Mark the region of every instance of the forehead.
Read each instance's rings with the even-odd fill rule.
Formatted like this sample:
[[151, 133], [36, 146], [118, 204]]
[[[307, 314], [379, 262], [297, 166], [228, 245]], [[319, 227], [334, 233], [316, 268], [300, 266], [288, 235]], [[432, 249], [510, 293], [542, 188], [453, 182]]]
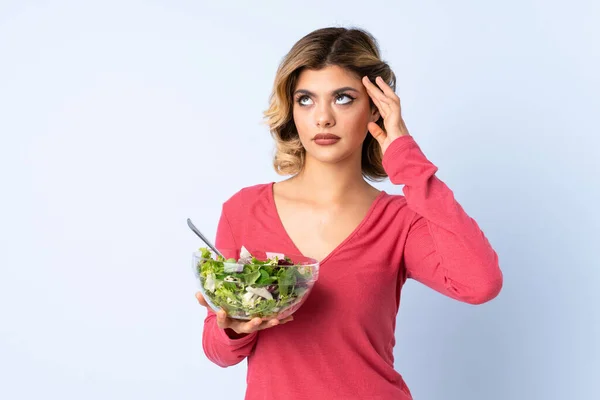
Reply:
[[328, 92], [337, 88], [347, 86], [351, 86], [361, 91], [363, 85], [361, 79], [352, 72], [338, 66], [328, 66], [319, 70], [307, 69], [303, 70], [299, 75], [295, 90], [298, 89], [304, 89], [316, 92]]

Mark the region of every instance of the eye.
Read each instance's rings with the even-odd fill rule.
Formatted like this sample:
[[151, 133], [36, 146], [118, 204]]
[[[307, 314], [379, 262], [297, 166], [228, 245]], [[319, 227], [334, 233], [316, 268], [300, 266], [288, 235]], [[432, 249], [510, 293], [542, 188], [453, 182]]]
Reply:
[[306, 101], [307, 100], [311, 102], [313, 102], [312, 101], [309, 96], [305, 95], [303, 95], [297, 99], [297, 103], [298, 102], [300, 106], [305, 106], [310, 104], [312, 104]]
[[345, 97], [346, 101], [337, 103], [338, 104], [344, 105], [352, 103], [352, 102], [354, 99], [353, 97], [348, 95], [349, 94], [340, 94], [336, 96], [336, 100], [344, 99]]

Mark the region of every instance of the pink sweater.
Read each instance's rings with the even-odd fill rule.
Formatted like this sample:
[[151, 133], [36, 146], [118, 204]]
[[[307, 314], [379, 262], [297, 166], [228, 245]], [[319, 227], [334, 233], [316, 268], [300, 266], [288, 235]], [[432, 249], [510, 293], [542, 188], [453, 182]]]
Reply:
[[[216, 325], [215, 313], [209, 311], [204, 324], [203, 347], [208, 359], [223, 368], [248, 360], [246, 400], [295, 400], [412, 399], [410, 392], [401, 376], [394, 368], [395, 323], [400, 301], [401, 289], [406, 279], [412, 278], [449, 297], [471, 304], [481, 304], [494, 298], [501, 290], [503, 279], [496, 254], [475, 221], [469, 217], [455, 199], [451, 190], [435, 176], [437, 169], [424, 155], [411, 136], [403, 136], [392, 142], [384, 156], [383, 165], [393, 184], [404, 184], [404, 196], [381, 192], [360, 224], [338, 247], [321, 262], [319, 279], [303, 306], [296, 312], [292, 322], [248, 335], [240, 339], [232, 339]], [[217, 248], [238, 248], [242, 246], [292, 254], [301, 254], [284, 230], [274, 203], [272, 183], [244, 188], [224, 203], [216, 240]]]

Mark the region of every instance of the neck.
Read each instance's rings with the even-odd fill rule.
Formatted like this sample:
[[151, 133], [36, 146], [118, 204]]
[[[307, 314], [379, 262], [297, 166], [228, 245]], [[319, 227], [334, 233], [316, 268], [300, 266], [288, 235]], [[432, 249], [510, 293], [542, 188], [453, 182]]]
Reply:
[[321, 202], [330, 204], [331, 202], [340, 203], [348, 199], [348, 193], [366, 191], [371, 187], [364, 179], [362, 175], [360, 153], [357, 157], [348, 157], [348, 159], [335, 163], [324, 163], [308, 156], [306, 160], [302, 171], [293, 178], [298, 186], [298, 189], [305, 193], [311, 193], [311, 197]]

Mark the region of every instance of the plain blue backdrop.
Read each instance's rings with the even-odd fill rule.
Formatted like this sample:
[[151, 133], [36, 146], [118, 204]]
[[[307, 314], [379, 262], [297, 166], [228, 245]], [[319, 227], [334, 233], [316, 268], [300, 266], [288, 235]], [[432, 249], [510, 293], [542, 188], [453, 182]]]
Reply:
[[[461, 304], [412, 281], [405, 286], [398, 320], [396, 364], [417, 400], [599, 399], [596, 380], [600, 372], [599, 263], [597, 258], [600, 196], [598, 120], [600, 11], [595, 1], [368, 1], [324, 2], [72, 1], [0, 1], [0, 365], [1, 399], [241, 399], [245, 388], [245, 363], [223, 370], [207, 361], [200, 346], [205, 311], [195, 300], [196, 283], [191, 271], [191, 252], [201, 245], [185, 224], [187, 216], [213, 238], [222, 202], [241, 187], [281, 179], [271, 170], [272, 140], [261, 121], [278, 63], [296, 40], [314, 29], [332, 25], [357, 26], [371, 31], [379, 41], [383, 55], [397, 74], [406, 125], [468, 213], [476, 219], [497, 250], [505, 278], [504, 290], [494, 301], [477, 307]], [[401, 190], [387, 182], [376, 185], [393, 194]]]

